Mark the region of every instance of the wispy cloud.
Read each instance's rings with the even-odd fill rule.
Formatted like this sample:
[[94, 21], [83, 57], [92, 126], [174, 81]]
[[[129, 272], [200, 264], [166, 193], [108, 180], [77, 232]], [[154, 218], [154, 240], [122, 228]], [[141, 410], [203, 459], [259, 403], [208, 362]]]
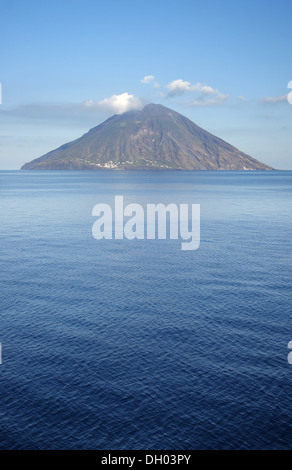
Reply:
[[152, 75], [146, 75], [141, 81], [140, 79], [141, 83], [146, 84], [147, 84], [154, 80], [155, 77]]
[[192, 84], [191, 82], [180, 79], [176, 79], [167, 85], [168, 97], [180, 96], [186, 93], [194, 92], [199, 94], [195, 98], [188, 103], [188, 105], [193, 106], [215, 106], [219, 105], [228, 100], [229, 96], [228, 94], [222, 94], [219, 90], [207, 85], [205, 85], [199, 82]]
[[199, 97], [195, 100], [190, 103], [191, 106], [198, 107], [218, 106], [222, 104], [229, 99], [229, 95], [225, 95], [220, 93], [218, 93], [211, 98], [206, 98], [205, 96], [201, 96]]
[[287, 96], [289, 95], [281, 95], [283, 96], [271, 97], [266, 97], [261, 100], [260, 101], [261, 104], [277, 104], [286, 102], [287, 104]]
[[185, 81], [181, 79], [177, 79], [169, 83], [167, 86], [169, 96], [172, 96], [181, 95], [187, 92], [193, 91], [200, 92], [206, 95], [209, 95], [218, 91], [216, 89], [215, 91], [212, 87], [204, 85], [198, 82], [198, 83], [192, 85], [191, 82]]
[[140, 82], [144, 84], [151, 84], [154, 89], [158, 89], [160, 88], [160, 84], [156, 81], [154, 76], [152, 75], [146, 75]]

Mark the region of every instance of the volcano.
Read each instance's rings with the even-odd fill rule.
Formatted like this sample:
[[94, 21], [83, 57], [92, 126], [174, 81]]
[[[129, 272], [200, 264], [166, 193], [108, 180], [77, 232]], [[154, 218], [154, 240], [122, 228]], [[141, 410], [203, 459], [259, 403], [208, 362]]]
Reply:
[[58, 148], [24, 165], [21, 169], [26, 170], [102, 170], [106, 169], [123, 170], [273, 170], [270, 166], [266, 165], [247, 155], [223, 140], [204, 130], [182, 115], [170, 109], [158, 104], [149, 104], [139, 111], [130, 111], [120, 115], [114, 115], [76, 140], [65, 144]]

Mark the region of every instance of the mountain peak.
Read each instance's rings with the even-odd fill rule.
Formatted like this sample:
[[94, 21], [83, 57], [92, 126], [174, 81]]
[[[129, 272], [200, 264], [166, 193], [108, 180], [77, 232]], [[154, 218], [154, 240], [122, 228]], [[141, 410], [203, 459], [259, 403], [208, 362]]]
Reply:
[[151, 103], [147, 105], [142, 109], [142, 112], [147, 113], [163, 114], [164, 113], [177, 113], [173, 110], [171, 110], [171, 109], [160, 104]]
[[152, 103], [150, 103], [146, 105], [145, 106], [143, 109], [144, 111], [153, 110], [170, 110], [170, 109], [160, 104]]
[[23, 166], [22, 169], [43, 170], [70, 170], [135, 169], [148, 170], [152, 169], [171, 170], [179, 169], [190, 170], [268, 170], [272, 168], [252, 158], [221, 139], [207, 132], [182, 115], [160, 104], [149, 103], [140, 111], [130, 111], [120, 115], [114, 115], [98, 126], [92, 129], [86, 134], [77, 140], [68, 143]]

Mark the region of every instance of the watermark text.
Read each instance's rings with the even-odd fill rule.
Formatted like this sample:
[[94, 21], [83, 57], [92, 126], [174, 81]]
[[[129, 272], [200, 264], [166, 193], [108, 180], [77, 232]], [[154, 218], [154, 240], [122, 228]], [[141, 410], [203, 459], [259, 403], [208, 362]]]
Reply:
[[153, 240], [157, 239], [162, 240], [169, 238], [170, 240], [181, 239], [181, 249], [184, 251], [198, 249], [200, 244], [200, 204], [171, 204], [165, 205], [161, 203], [157, 204], [147, 204], [146, 211], [146, 215], [142, 205], [135, 203], [124, 206], [124, 201], [123, 196], [115, 196], [114, 211], [110, 205], [101, 203], [94, 206], [92, 212], [92, 216], [99, 218], [94, 222], [92, 229], [92, 235], [97, 240], [105, 239], [109, 240], [114, 238], [120, 240], [125, 239], [132, 240], [136, 239], [140, 240], [144, 239]]

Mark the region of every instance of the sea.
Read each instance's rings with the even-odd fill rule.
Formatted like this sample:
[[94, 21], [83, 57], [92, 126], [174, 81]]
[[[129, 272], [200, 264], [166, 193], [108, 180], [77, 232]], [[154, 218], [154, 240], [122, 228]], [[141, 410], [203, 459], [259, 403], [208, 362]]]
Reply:
[[[291, 291], [292, 205], [292, 171], [247, 172], [207, 171], [99, 171], [0, 171], [1, 241], [0, 273], [1, 297], [0, 330], [1, 355], [0, 374], [0, 450], [155, 450], [292, 449], [292, 366], [288, 359], [288, 344], [292, 339]], [[200, 204], [200, 247], [195, 250], [183, 251], [179, 239], [96, 239], [92, 236], [93, 206], [102, 203], [113, 206], [116, 195], [123, 196], [126, 204]]]

